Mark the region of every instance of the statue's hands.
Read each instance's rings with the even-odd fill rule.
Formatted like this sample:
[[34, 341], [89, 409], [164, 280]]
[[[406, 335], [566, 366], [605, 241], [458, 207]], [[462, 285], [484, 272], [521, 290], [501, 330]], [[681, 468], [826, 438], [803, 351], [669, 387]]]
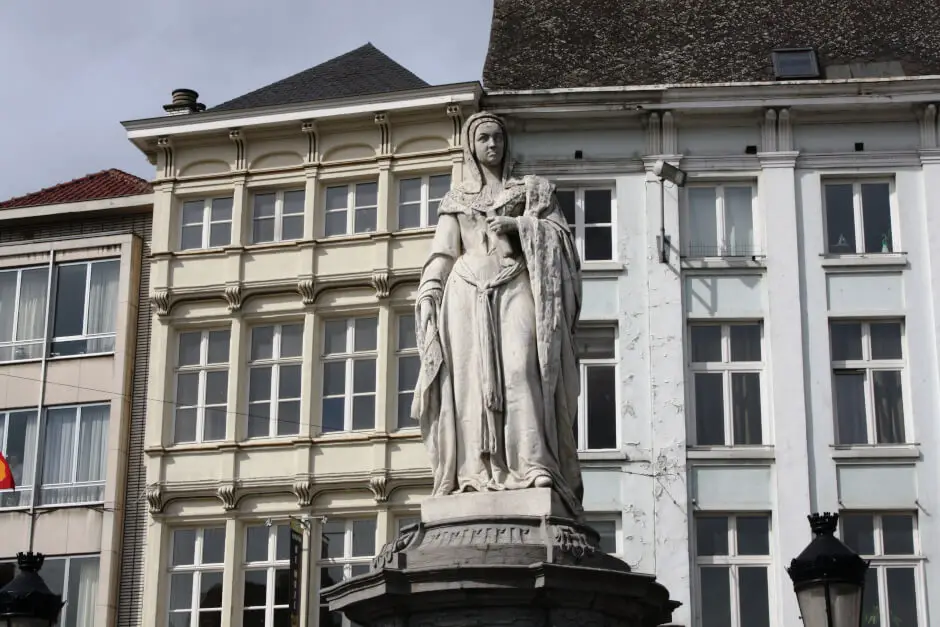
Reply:
[[487, 218], [486, 221], [487, 228], [492, 232], [496, 234], [503, 234], [518, 231], [517, 219], [505, 216], [493, 216]]
[[423, 298], [419, 305], [419, 324], [422, 331], [426, 331], [429, 324], [436, 322], [436, 315], [435, 306], [431, 298]]

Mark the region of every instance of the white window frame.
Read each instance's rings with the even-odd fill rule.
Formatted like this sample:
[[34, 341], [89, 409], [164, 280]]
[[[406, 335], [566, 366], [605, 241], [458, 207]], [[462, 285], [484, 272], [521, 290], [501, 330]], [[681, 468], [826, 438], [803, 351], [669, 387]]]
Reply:
[[[576, 223], [571, 225], [579, 257], [584, 264], [617, 262], [618, 257], [617, 216], [617, 209], [618, 205], [615, 185], [610, 183], [585, 181], [576, 182], [558, 182], [557, 191], [562, 192], [574, 192], [575, 200], [575, 213]], [[611, 221], [607, 223], [585, 223], [585, 204], [584, 197], [586, 191], [609, 191], [611, 195]], [[610, 228], [611, 238], [611, 257], [607, 259], [597, 259], [587, 260], [585, 254], [585, 226]]]
[[[222, 529], [227, 532], [224, 526], [209, 526], [197, 528], [187, 528], [179, 527], [170, 529], [169, 553], [167, 561], [169, 565], [166, 589], [166, 601], [167, 625], [171, 614], [188, 614], [190, 618], [190, 626], [195, 627], [199, 625], [199, 613], [222, 613], [229, 610], [223, 606], [218, 608], [210, 608], [200, 611], [199, 602], [202, 576], [206, 573], [222, 573], [223, 590], [226, 585], [232, 585], [231, 578], [226, 576], [224, 561], [219, 563], [202, 563], [204, 534], [207, 529]], [[174, 551], [175, 534], [176, 530], [192, 530], [196, 532], [196, 536], [194, 548], [194, 564], [180, 565], [172, 565], [172, 558]], [[193, 574], [190, 606], [189, 610], [171, 610], [172, 575], [188, 573]]]
[[[109, 434], [112, 424], [111, 407], [110, 403], [87, 403], [85, 404], [61, 405], [43, 407], [44, 416], [40, 426], [41, 432], [40, 442], [42, 453], [39, 457], [44, 458], [46, 454], [46, 433], [49, 425], [48, 414], [49, 410], [75, 410], [75, 424], [72, 448], [72, 466], [69, 473], [71, 481], [64, 483], [46, 483], [42, 466], [38, 466], [34, 472], [34, 476], [39, 475], [39, 494], [36, 500], [37, 507], [59, 507], [68, 505], [104, 502], [105, 487], [108, 477], [107, 465]], [[103, 450], [105, 468], [103, 477], [99, 480], [87, 481], [78, 481], [77, 476], [81, 450], [81, 426], [83, 419], [83, 410], [90, 408], [100, 408], [107, 407], [107, 425]], [[43, 503], [43, 490], [47, 489], [70, 488], [98, 488], [102, 498], [85, 501], [71, 501], [48, 503]]]
[[[869, 178], [823, 178], [822, 183], [822, 194], [824, 246], [825, 255], [847, 256], [881, 254], [892, 254], [878, 251], [870, 252], [865, 252], [864, 223], [864, 216], [861, 187], [864, 184], [886, 184], [888, 188], [891, 225], [891, 252], [896, 253], [901, 250], [901, 244], [898, 232], [900, 221], [896, 192], [896, 185], [893, 177], [882, 176]], [[845, 253], [829, 251], [828, 213], [826, 187], [830, 185], [852, 185], [853, 191], [853, 215], [855, 239], [855, 251]]]
[[[186, 444], [223, 441], [225, 437], [220, 440], [208, 440], [204, 439], [205, 429], [205, 414], [207, 408], [217, 408], [221, 405], [206, 405], [207, 379], [207, 373], [211, 371], [215, 372], [224, 371], [227, 375], [227, 382], [231, 383], [231, 330], [228, 326], [203, 329], [180, 329], [177, 334], [176, 351], [176, 365], [173, 372], [174, 378], [173, 386], [174, 394], [172, 433], [172, 444]], [[179, 377], [181, 373], [198, 373], [199, 377], [197, 404], [196, 432], [194, 441], [177, 441], [176, 437], [177, 425], [177, 409], [191, 409], [195, 406], [181, 405], [177, 402]], [[186, 333], [200, 333], [200, 359], [198, 364], [179, 366], [179, 352], [181, 336]], [[229, 342], [228, 357], [225, 363], [208, 363], [209, 334], [215, 331], [225, 331], [229, 333]], [[228, 419], [228, 394], [224, 408]], [[227, 418], [226, 423], [226, 437], [229, 427]]]
[[[378, 230], [378, 205], [356, 205], [356, 190], [359, 185], [373, 184], [377, 186], [376, 203], [379, 203], [378, 180], [362, 180], [353, 182], [332, 184], [326, 184], [323, 194], [324, 202], [323, 221], [324, 237], [329, 238], [353, 235], [360, 235], [373, 233]], [[361, 209], [376, 209], [376, 231], [355, 231], [355, 224], [356, 212]], [[344, 209], [328, 209], [325, 204], [329, 189], [346, 187], [347, 203]], [[346, 230], [342, 233], [326, 234], [326, 216], [329, 214], [345, 212], [346, 216]]]
[[[911, 409], [909, 405], [910, 389], [907, 364], [908, 347], [905, 320], [901, 318], [869, 319], [845, 318], [830, 318], [829, 323], [830, 357], [831, 361], [830, 376], [831, 376], [834, 430], [836, 446], [892, 446], [913, 442], [913, 423]], [[867, 443], [847, 444], [840, 444], [838, 404], [835, 381], [836, 371], [863, 371], [865, 378], [865, 414]], [[900, 375], [903, 418], [904, 440], [899, 443], [886, 443], [882, 444], [877, 441], [877, 429], [875, 411], [873, 371], [899, 371]], [[831, 349], [832, 334], [831, 329], [833, 324], [862, 324], [862, 360], [832, 360]], [[902, 358], [895, 360], [871, 360], [871, 340], [870, 327], [871, 323], [878, 324], [900, 324]]]
[[[22, 361], [37, 360], [42, 358], [46, 341], [45, 332], [41, 337], [28, 340], [16, 340], [19, 320], [19, 308], [22, 295], [22, 278], [23, 272], [41, 269], [46, 271], [46, 283], [43, 319], [44, 323], [51, 312], [50, 301], [49, 269], [47, 265], [41, 265], [4, 269], [0, 270], [0, 273], [16, 273], [16, 294], [14, 302], [13, 315], [12, 340], [0, 342], [0, 348], [13, 348], [13, 359], [6, 361], [0, 361], [0, 363], [12, 363]], [[20, 359], [15, 358], [17, 349], [24, 350], [34, 346], [39, 346], [38, 354], [34, 357], [25, 356]]]
[[[100, 585], [101, 563], [100, 554], [95, 553], [87, 554], [73, 554], [46, 558], [43, 563], [44, 567], [52, 562], [65, 562], [63, 573], [61, 596], [66, 605], [61, 609], [60, 620], [56, 623], [57, 627], [80, 627], [70, 622], [68, 618], [75, 618], [71, 610], [75, 607], [69, 600], [72, 577], [78, 573], [73, 573], [74, 561], [95, 561], [99, 576], [94, 583], [94, 598], [96, 598]], [[81, 627], [93, 627], [93, 623], [86, 622], [80, 623]], [[95, 607], [91, 608], [93, 614], [90, 618], [94, 619]], [[46, 574], [46, 584], [51, 582]], [[57, 592], [51, 587], [52, 592]]]
[[402, 417], [398, 415], [400, 406], [399, 401], [403, 394], [410, 394], [413, 399], [414, 390], [408, 391], [401, 389], [401, 364], [404, 359], [418, 357], [418, 350], [417, 346], [410, 348], [401, 348], [401, 324], [403, 319], [409, 317], [414, 321], [415, 315], [411, 312], [403, 312], [396, 315], [395, 338], [396, 342], [395, 347], [395, 422], [393, 430], [397, 431], [409, 429], [415, 429], [419, 427], [418, 423], [409, 417], [406, 426], [402, 426]]
[[[271, 389], [269, 395], [269, 430], [267, 436], [247, 436], [247, 419], [251, 414], [252, 406], [259, 403], [251, 403], [250, 391], [245, 395], [247, 403], [245, 433], [246, 439], [275, 438], [286, 438], [295, 437], [300, 433], [299, 422], [294, 432], [278, 436], [278, 426], [281, 421], [279, 414], [279, 402], [284, 401], [297, 401], [302, 407], [303, 381], [301, 374], [301, 396], [294, 398], [280, 398], [280, 371], [283, 366], [294, 366], [302, 368], [303, 360], [302, 349], [300, 355], [289, 357], [281, 356], [283, 326], [299, 326], [303, 335], [304, 321], [293, 322], [289, 321], [275, 324], [262, 324], [251, 327], [249, 331], [248, 354], [248, 371], [249, 383], [252, 369], [271, 368]], [[251, 352], [251, 336], [258, 328], [273, 327], [272, 358], [252, 359]], [[299, 411], [298, 415], [302, 418]]]
[[[211, 210], [213, 201], [218, 200], [232, 200], [232, 217], [234, 217], [234, 197], [230, 195], [217, 195], [204, 198], [181, 198], [179, 204], [178, 236], [179, 250], [200, 250], [214, 248], [221, 248], [232, 245], [232, 219], [224, 220], [212, 220]], [[203, 202], [203, 215], [201, 225], [201, 246], [189, 248], [183, 248], [183, 226], [196, 226], [196, 223], [184, 223], [183, 208], [186, 203]], [[219, 246], [210, 246], [211, 228], [212, 224], [229, 224], [229, 235], [228, 242]]]
[[[116, 340], [116, 334], [117, 316], [115, 316], [115, 331], [93, 334], [88, 332], [92, 267], [104, 263], [113, 263], [118, 265], [118, 286], [120, 290], [120, 260], [115, 258], [110, 258], [55, 264], [55, 283], [52, 294], [57, 293], [59, 271], [63, 267], [86, 265], [84, 293], [85, 291], [84, 308], [82, 315], [82, 334], [74, 336], [53, 336], [50, 340], [50, 351], [53, 345], [57, 343], [78, 341], [85, 340], [88, 347], [90, 340], [102, 340], [109, 339]], [[53, 307], [49, 308], [50, 318], [50, 330], [54, 333], [56, 305], [55, 298], [51, 298]], [[110, 354], [114, 352], [114, 342], [112, 342], [110, 350], [103, 350], [92, 352], [81, 353], [82, 356], [89, 355]], [[112, 305], [116, 310], [118, 306], [117, 301]], [[50, 352], [50, 358], [59, 356]], [[67, 357], [73, 357], [69, 353]]]
[[[305, 218], [304, 206], [302, 203], [300, 212], [290, 213], [285, 213], [285, 205], [284, 200], [285, 194], [298, 193], [305, 194], [305, 188], [288, 188], [286, 189], [256, 191], [251, 194], [251, 226], [250, 239], [252, 244], [261, 244], [291, 241], [297, 241], [303, 239], [303, 230]], [[265, 195], [275, 195], [275, 212], [273, 216], [267, 217], [257, 217], [255, 199]], [[283, 222], [285, 216], [299, 216], [301, 220], [301, 232], [298, 237], [284, 238], [283, 233]], [[273, 240], [255, 240], [254, 233], [254, 227], [255, 223], [264, 220], [270, 220], [274, 222]]]
[[[285, 570], [290, 568], [289, 547], [290, 535], [287, 536], [288, 548], [288, 558], [277, 560], [277, 533], [278, 527], [290, 527], [289, 521], [272, 521], [272, 525], [245, 525], [244, 530], [244, 549], [242, 575], [242, 587], [244, 591], [245, 579], [248, 572], [255, 571], [264, 571], [266, 575], [266, 597], [264, 606], [249, 606], [243, 598], [242, 609], [243, 618], [245, 611], [265, 610], [265, 627], [270, 627], [274, 625], [275, 611], [280, 610], [290, 609], [290, 598], [284, 604], [275, 604], [277, 570]], [[267, 558], [263, 561], [248, 561], [247, 557], [248, 537], [248, 529], [259, 526], [267, 531]]]
[[586, 525], [596, 530], [597, 523], [612, 523], [614, 526], [615, 552], [609, 554], [615, 557], [622, 558], [624, 548], [623, 533], [622, 516], [613, 513], [585, 512], [584, 516]]
[[[729, 179], [718, 181], [709, 181], [691, 182], [682, 190], [682, 210], [680, 214], [680, 232], [682, 236], [681, 248], [683, 257], [698, 259], [719, 258], [731, 257], [726, 239], [726, 228], [725, 189], [731, 187], [750, 187], [751, 193], [752, 241], [750, 245], [751, 251], [743, 255], [734, 255], [734, 257], [754, 257], [761, 256], [761, 245], [762, 239], [761, 222], [759, 218], [758, 186], [756, 180], [739, 180]], [[715, 189], [716, 200], [715, 211], [716, 215], [715, 254], [693, 254], [689, 237], [692, 223], [690, 190], [697, 188]]]
[[[581, 393], [578, 398], [577, 407], [577, 440], [576, 445], [579, 453], [609, 452], [620, 450], [622, 439], [622, 426], [619, 417], [619, 410], [621, 397], [620, 386], [620, 376], [619, 329], [617, 324], [585, 324], [580, 327], [581, 331], [601, 330], [613, 332], [613, 357], [597, 358], [579, 357], [580, 366], [579, 371]], [[615, 384], [614, 389], [616, 443], [614, 447], [608, 448], [588, 448], [590, 421], [588, 403], [588, 370], [598, 367], [613, 367]]]
[[[365, 515], [361, 516], [350, 515], [350, 517], [341, 519], [345, 526], [344, 533], [344, 543], [342, 557], [327, 557], [322, 556], [323, 532], [324, 521], [320, 523], [317, 538], [317, 561], [316, 565], [317, 599], [315, 610], [319, 613], [324, 605], [319, 593], [322, 588], [321, 575], [322, 568], [341, 566], [343, 570], [344, 581], [352, 577], [352, 566], [369, 566], [374, 558], [374, 554], [370, 556], [353, 556], [353, 528], [356, 521], [370, 520], [375, 522], [375, 537], [373, 541], [373, 550], [377, 551], [381, 545], [379, 538], [379, 530], [378, 521], [375, 515], [369, 516]], [[343, 627], [351, 627], [352, 623], [343, 615]], [[339, 522], [339, 519], [328, 522]]]
[[[687, 390], [687, 415], [689, 416], [688, 433], [691, 446], [709, 448], [745, 448], [770, 446], [773, 429], [770, 424], [766, 369], [766, 359], [767, 351], [764, 321], [759, 319], [718, 321], [689, 319], [687, 326], [688, 339], [686, 350], [686, 362], [689, 375]], [[758, 374], [761, 399], [761, 437], [759, 444], [734, 444], [734, 420], [731, 382], [732, 374], [746, 374], [753, 373]], [[698, 373], [722, 373], [722, 389], [724, 429], [724, 444], [698, 444], [698, 437], [696, 409], [695, 378]], [[759, 326], [760, 332], [761, 361], [731, 361], [731, 326]], [[721, 327], [721, 340], [722, 362], [693, 362], [692, 327], [705, 327], [703, 326]]]
[[[37, 411], [33, 409], [11, 409], [0, 411], [0, 419], [2, 419], [2, 429], [0, 429], [0, 448], [5, 458], [9, 461], [8, 442], [9, 444], [10, 414], [30, 414], [30, 418], [34, 424], [33, 442], [24, 442], [24, 459], [22, 463], [25, 472], [27, 456], [31, 456], [33, 465], [32, 476], [28, 482], [24, 481], [20, 484], [15, 485], [14, 492], [17, 496], [18, 504], [9, 506], [0, 504], [3, 509], [13, 509], [30, 506], [32, 491], [35, 487], [37, 474], [40, 470], [38, 465], [39, 459], [39, 415]], [[8, 495], [10, 491], [2, 491], [0, 496]]]
[[[320, 364], [321, 379], [320, 384], [320, 423], [319, 428], [322, 435], [342, 433], [375, 431], [380, 403], [378, 391], [380, 335], [383, 331], [378, 314], [364, 314], [328, 320], [334, 322], [341, 320], [346, 322], [346, 353], [326, 353], [326, 320], [321, 326], [320, 335], [321, 339]], [[323, 388], [325, 377], [325, 365], [330, 362], [338, 362], [345, 361], [344, 402], [344, 427], [342, 431], [323, 431], [323, 400], [341, 397], [338, 395], [325, 395]], [[370, 359], [375, 362], [376, 378], [373, 392], [354, 393], [354, 361]], [[372, 426], [366, 429], [353, 429], [353, 408], [355, 396], [371, 396], [375, 399], [375, 410]], [[376, 348], [370, 351], [355, 351], [355, 322], [360, 319], [376, 319]]]
[[[430, 182], [432, 178], [445, 177], [449, 178], [449, 190], [453, 184], [452, 172], [437, 172], [427, 174], [410, 176], [405, 174], [398, 178], [396, 214], [398, 230], [410, 230], [426, 228], [433, 228], [437, 223], [437, 215], [431, 216], [429, 210], [430, 202], [443, 200], [443, 196], [436, 198], [430, 198]], [[419, 201], [415, 202], [403, 203], [401, 199], [401, 183], [411, 180], [421, 180], [421, 196]], [[419, 224], [415, 226], [401, 226], [401, 209], [402, 205], [417, 205], [419, 209]]]
[[[731, 624], [727, 627], [749, 627], [741, 623], [738, 568], [743, 567], [766, 567], [767, 573], [768, 601], [768, 624], [775, 625], [775, 606], [776, 575], [774, 567], [774, 519], [769, 511], [737, 511], [733, 512], [719, 511], [695, 512], [690, 519], [692, 526], [690, 538], [694, 567], [693, 579], [695, 588], [693, 597], [694, 607], [694, 624], [700, 627], [703, 623], [702, 582], [702, 568], [711, 566], [727, 567], [731, 570], [729, 586]], [[737, 521], [738, 517], [766, 517], [768, 521], [768, 556], [749, 555], [737, 555]], [[699, 556], [697, 544], [697, 521], [702, 518], [728, 518], [728, 555], [720, 556]]]

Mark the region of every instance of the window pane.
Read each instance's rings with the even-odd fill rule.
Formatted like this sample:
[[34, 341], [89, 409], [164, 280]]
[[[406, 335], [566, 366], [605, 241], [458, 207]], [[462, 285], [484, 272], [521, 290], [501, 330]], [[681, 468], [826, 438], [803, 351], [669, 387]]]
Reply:
[[376, 519], [353, 520], [353, 556], [373, 556], [375, 552], [376, 528]]
[[244, 573], [244, 607], [264, 607], [266, 603], [267, 575], [267, 570], [249, 570]]
[[211, 202], [211, 215], [210, 219], [214, 222], [229, 221], [232, 219], [233, 198], [229, 197], [230, 198], [214, 198]]
[[323, 400], [322, 405], [322, 432], [326, 433], [331, 432], [343, 431], [345, 428], [345, 400], [342, 398], [328, 398]]
[[256, 327], [251, 330], [251, 341], [250, 360], [269, 359], [273, 358], [274, 327], [270, 326]]
[[354, 231], [357, 233], [365, 233], [377, 231], [377, 209], [373, 208], [369, 208], [367, 209], [357, 209], [355, 212], [355, 218]]
[[229, 330], [221, 330], [217, 331], [210, 331], [208, 334], [208, 348], [207, 363], [227, 363], [229, 356], [229, 348], [230, 334]]
[[256, 243], [271, 242], [275, 240], [275, 222], [273, 218], [257, 219], [257, 218], [252, 221], [252, 242]]
[[429, 177], [429, 199], [441, 199], [450, 191], [451, 185], [451, 175], [449, 174], [433, 175]]
[[248, 409], [247, 426], [247, 437], [251, 438], [262, 437], [268, 437], [270, 434], [270, 405], [268, 401], [250, 404]]
[[416, 354], [407, 356], [399, 357], [398, 362], [398, 387], [399, 391], [410, 392], [414, 390], [416, 386], [420, 367], [420, 359]]
[[203, 234], [201, 222], [199, 225], [185, 226], [181, 229], [180, 250], [189, 250], [202, 248], [203, 242]]
[[275, 556], [276, 560], [281, 561], [289, 560], [291, 535], [289, 524], [281, 524], [276, 526], [275, 538], [276, 542], [276, 552]]
[[218, 247], [230, 245], [231, 240], [231, 222], [223, 222], [221, 223], [215, 223], [210, 225], [210, 234], [209, 247]]
[[756, 362], [761, 360], [761, 324], [736, 324], [730, 326], [731, 361], [736, 362], [744, 361], [747, 362]]
[[[192, 599], [193, 573], [175, 573], [171, 575], [170, 588], [170, 610], [191, 609]], [[48, 579], [48, 575], [44, 572], [43, 573], [44, 578]], [[43, 568], [43, 572], [47, 569]]]
[[[344, 556], [345, 550], [344, 546], [345, 538], [345, 521], [340, 520], [338, 521], [329, 521], [322, 525], [321, 536], [322, 547], [321, 548], [321, 559], [334, 558], [340, 558]], [[342, 581], [341, 577], [336, 581]]]
[[885, 359], [900, 359], [904, 356], [902, 354], [901, 323], [870, 323], [871, 358], [876, 360]]
[[179, 373], [177, 377], [176, 404], [182, 406], [194, 406], [198, 404], [199, 381], [199, 374], [195, 372]]
[[721, 516], [703, 516], [695, 519], [696, 533], [696, 555], [703, 556], [729, 555], [728, 536], [728, 518]]
[[694, 373], [695, 402], [695, 417], [697, 438], [696, 443], [700, 445], [725, 445], [724, 422], [723, 389], [723, 375], [719, 373]]
[[835, 361], [860, 360], [863, 358], [862, 346], [862, 327], [861, 323], [853, 322], [834, 322], [830, 324], [830, 331], [832, 358]]
[[417, 203], [421, 201], [421, 188], [422, 182], [420, 178], [414, 178], [410, 179], [404, 179], [399, 182], [399, 203]]
[[347, 232], [347, 213], [344, 211], [337, 211], [335, 212], [329, 212], [325, 214], [325, 224], [324, 231], [326, 236], [332, 236], [346, 234]]
[[841, 539], [846, 545], [860, 555], [871, 555], [875, 554], [874, 543], [874, 516], [865, 514], [844, 514], [840, 516], [841, 530]]
[[862, 610], [863, 624], [866, 627], [880, 627], [881, 623], [880, 618], [880, 605], [878, 580], [879, 580], [877, 568], [869, 568], [866, 572], [863, 593]]
[[691, 334], [692, 354], [692, 361], [697, 363], [712, 362], [722, 362], [722, 351], [721, 347], [722, 335], [722, 330], [720, 325], [695, 325], [690, 327]]
[[825, 186], [826, 220], [826, 225], [828, 244], [828, 253], [856, 253], [855, 222], [853, 199], [853, 186], [849, 184], [830, 184]]
[[267, 526], [249, 526], [246, 532], [246, 561], [251, 562], [267, 561], [268, 557], [268, 541], [269, 535]]
[[174, 427], [173, 431], [175, 443], [192, 442], [196, 441], [197, 414], [197, 410], [194, 408], [190, 409], [177, 409], [175, 413]]
[[[265, 622], [265, 609], [253, 609], [251, 610], [243, 610], [242, 615], [242, 627], [266, 627]], [[188, 621], [184, 627], [189, 627]], [[169, 627], [175, 627], [177, 626], [171, 625]]]
[[345, 186], [328, 187], [326, 191], [326, 198], [325, 209], [328, 211], [335, 210], [346, 209], [348, 204], [348, 188]]
[[419, 426], [416, 420], [411, 417], [411, 410], [414, 396], [413, 392], [403, 392], [398, 395], [397, 410], [397, 419], [396, 424], [398, 429], [415, 428]]
[[738, 555], [769, 555], [769, 518], [765, 516], [736, 516], [737, 549]]
[[353, 400], [353, 420], [352, 429], [356, 430], [375, 429], [375, 395], [368, 396], [356, 396]]
[[728, 567], [700, 567], [702, 612], [702, 627], [728, 627], [732, 625], [731, 616], [730, 575]]
[[278, 404], [278, 413], [277, 436], [294, 435], [299, 433], [300, 417], [300, 401], [283, 401]]
[[331, 320], [324, 323], [325, 331], [324, 354], [335, 354], [347, 352], [347, 320]]
[[84, 323], [86, 288], [87, 264], [61, 266], [57, 267], [57, 279], [54, 324], [54, 337], [81, 336], [84, 332]]
[[617, 554], [616, 529], [616, 522], [612, 521], [599, 521], [589, 522], [589, 525], [600, 535], [600, 547], [603, 552], [610, 554]]
[[689, 215], [689, 234], [685, 239], [689, 244], [688, 254], [693, 257], [712, 256], [719, 254], [718, 239], [716, 189], [712, 187], [694, 187], [688, 189]]
[[905, 439], [902, 393], [901, 371], [873, 371], [872, 375], [874, 390], [875, 420], [877, 443], [882, 444], [904, 443]]
[[304, 218], [302, 214], [298, 215], [292, 215], [284, 216], [282, 220], [282, 230], [281, 239], [284, 241], [300, 239], [303, 237], [304, 225]]
[[323, 395], [330, 396], [341, 395], [345, 393], [345, 385], [346, 361], [332, 361], [323, 364]]
[[618, 448], [617, 437], [617, 411], [615, 399], [616, 387], [615, 366], [589, 366], [586, 373], [587, 385], [587, 409], [588, 435], [587, 449], [611, 449]]
[[399, 205], [398, 214], [398, 228], [401, 229], [416, 228], [420, 226], [420, 204], [411, 204], [407, 205]]
[[201, 579], [199, 605], [200, 608], [222, 608], [223, 577], [221, 572], [202, 572]]
[[275, 199], [276, 197], [274, 193], [267, 193], [263, 194], [256, 194], [254, 197], [254, 201], [253, 218], [274, 217], [275, 213]]
[[283, 198], [283, 208], [282, 212], [284, 215], [295, 214], [303, 214], [304, 210], [305, 194], [305, 190], [284, 191]]
[[575, 210], [575, 192], [571, 190], [560, 190], [556, 192], [556, 196], [559, 202], [562, 212], [571, 228], [574, 229], [576, 225]]
[[278, 399], [286, 399], [299, 398], [301, 395], [301, 366], [298, 364], [289, 366], [285, 365], [280, 366], [279, 374]]
[[281, 326], [280, 351], [280, 356], [288, 358], [291, 357], [299, 357], [302, 355], [303, 341], [303, 324], [289, 324]]
[[766, 567], [738, 567], [740, 625], [750, 627], [769, 627], [770, 621], [768, 585], [768, 575]]
[[271, 394], [272, 367], [255, 367], [250, 369], [249, 376], [249, 403], [270, 400]]
[[76, 477], [77, 482], [104, 481], [106, 471], [108, 421], [110, 405], [98, 405], [96, 406], [86, 406], [81, 409], [81, 417], [79, 429], [79, 441]]
[[733, 436], [735, 445], [757, 445], [762, 444], [762, 436], [760, 375], [756, 373], [731, 373], [731, 400], [733, 419]]
[[753, 242], [752, 187], [725, 187], [724, 192], [724, 207], [725, 231], [724, 236], [725, 254], [733, 256], [742, 256], [751, 255], [756, 253]]
[[[14, 306], [17, 296], [17, 285], [19, 272], [14, 271], [0, 271], [0, 342], [7, 342], [13, 340], [14, 327], [15, 323]], [[5, 355], [1, 358], [5, 360], [9, 358]]]
[[[86, 332], [90, 334], [113, 333], [116, 328], [116, 319], [117, 295], [119, 271], [119, 261], [98, 262], [90, 264], [89, 296], [89, 308]], [[91, 343], [100, 343], [101, 339]]]
[[862, 207], [862, 216], [864, 233], [865, 253], [893, 252], [890, 203], [890, 189], [888, 183], [866, 183], [861, 185]]
[[373, 207], [377, 205], [377, 183], [360, 183], [355, 186], [355, 207], [364, 207], [368, 206]]
[[207, 408], [205, 412], [203, 440], [207, 441], [220, 440], [225, 439], [226, 431], [226, 412], [224, 408]]
[[415, 316], [411, 314], [399, 315], [398, 336], [398, 349], [403, 350], [417, 348], [415, 320]]
[[887, 602], [890, 619], [891, 627], [916, 627], [918, 623], [917, 618], [917, 607], [914, 567], [890, 568], [885, 570], [887, 589]]
[[833, 379], [836, 404], [836, 417], [838, 429], [838, 444], [864, 444], [868, 443], [865, 402], [865, 372], [853, 371], [835, 371]]
[[178, 364], [181, 366], [200, 364], [201, 332], [188, 332], [179, 334]]
[[376, 387], [376, 361], [373, 359], [360, 359], [353, 362], [353, 393], [370, 393], [375, 391]]
[[354, 349], [356, 352], [363, 351], [372, 351], [377, 349], [377, 318], [371, 318], [359, 318], [355, 320], [355, 338]]
[[205, 202], [202, 200], [197, 200], [193, 201], [183, 202], [181, 214], [181, 223], [184, 225], [202, 224], [204, 216], [204, 212]]
[[612, 239], [612, 227], [607, 226], [605, 227], [589, 227], [585, 228], [584, 244], [584, 252], [585, 260], [591, 261], [600, 260], [609, 260], [613, 259]]
[[191, 565], [195, 563], [195, 547], [196, 531], [192, 529], [178, 529], [173, 532], [173, 540], [172, 565]]
[[202, 557], [202, 564], [208, 564], [223, 563], [224, 559], [225, 531], [224, 527], [204, 529]]
[[887, 555], [914, 555], [914, 537], [913, 517], [909, 515], [882, 515], [881, 519], [882, 523], [883, 553]]
[[607, 224], [611, 223], [612, 192], [609, 190], [585, 190], [584, 195], [585, 224]]
[[211, 371], [206, 373], [206, 393], [205, 404], [210, 405], [226, 404], [227, 398], [228, 372], [224, 371]]
[[[35, 268], [22, 271], [20, 279], [19, 307], [17, 312], [16, 333], [16, 340], [26, 340], [42, 338], [45, 332], [46, 314], [46, 301], [48, 272], [47, 268]], [[40, 357], [42, 346], [35, 346], [31, 348], [20, 349], [25, 352], [24, 357]]]
[[287, 605], [290, 601], [290, 570], [286, 568], [280, 568], [275, 570], [275, 596], [274, 601], [275, 605]]

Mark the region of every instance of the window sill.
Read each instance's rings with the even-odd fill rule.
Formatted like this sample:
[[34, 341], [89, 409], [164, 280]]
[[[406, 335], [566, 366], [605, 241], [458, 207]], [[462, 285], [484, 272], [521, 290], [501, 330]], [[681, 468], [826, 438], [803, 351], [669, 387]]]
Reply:
[[582, 272], [586, 274], [601, 273], [618, 273], [625, 270], [625, 264], [617, 261], [584, 261], [582, 264]]
[[687, 459], [710, 460], [772, 460], [776, 457], [772, 446], [740, 447], [687, 447]]
[[385, 236], [389, 235], [389, 231], [377, 231], [372, 232], [348, 234], [329, 236], [324, 236], [317, 238], [316, 242], [320, 244], [325, 244], [335, 245], [368, 241], [377, 236]]
[[910, 444], [848, 445], [831, 445], [833, 459], [840, 460], [892, 459], [911, 459], [916, 460], [921, 458], [920, 443], [911, 443]]
[[578, 457], [581, 462], [603, 461], [624, 461], [628, 459], [626, 451], [610, 449], [612, 450], [590, 450], [578, 451]]
[[243, 250], [243, 247], [236, 245], [230, 245], [222, 247], [202, 248], [197, 249], [177, 250], [171, 251], [172, 256], [185, 258], [188, 257], [207, 256], [216, 257], [225, 256], [232, 252], [239, 253]]
[[309, 244], [310, 240], [296, 239], [281, 241], [274, 241], [253, 243], [247, 244], [244, 248], [245, 252], [254, 252], [270, 250], [277, 250], [287, 248], [294, 248], [299, 247], [306, 242]]
[[[109, 352], [91, 353], [87, 353], [71, 355], [49, 356], [46, 360], [53, 362], [64, 361], [76, 359], [100, 357], [113, 357], [115, 353], [114, 351], [107, 351]], [[31, 360], [35, 362], [39, 360]]]
[[91, 508], [103, 508], [104, 504], [103, 500], [98, 501], [76, 502], [57, 504], [59, 503], [51, 504], [38, 504], [35, 506], [37, 510], [53, 510], [68, 509]]
[[897, 253], [875, 253], [853, 254], [846, 255], [840, 254], [821, 254], [821, 265], [825, 268], [877, 267], [906, 267], [908, 264], [907, 252], [899, 252]]
[[427, 226], [423, 227], [413, 227], [396, 229], [393, 233], [395, 237], [404, 239], [421, 238], [425, 238], [429, 235], [433, 235], [436, 228], [435, 226]]
[[754, 268], [766, 268], [766, 263], [764, 255], [756, 255], [752, 256], [746, 257], [681, 258], [681, 268], [686, 269], [731, 269]]

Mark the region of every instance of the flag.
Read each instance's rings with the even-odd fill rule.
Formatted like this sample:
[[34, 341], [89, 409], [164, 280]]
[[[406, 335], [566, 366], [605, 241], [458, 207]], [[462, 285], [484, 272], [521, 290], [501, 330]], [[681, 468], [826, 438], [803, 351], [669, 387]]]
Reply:
[[0, 452], [0, 490], [10, 490], [15, 489], [15, 482], [11, 468], [6, 458]]

